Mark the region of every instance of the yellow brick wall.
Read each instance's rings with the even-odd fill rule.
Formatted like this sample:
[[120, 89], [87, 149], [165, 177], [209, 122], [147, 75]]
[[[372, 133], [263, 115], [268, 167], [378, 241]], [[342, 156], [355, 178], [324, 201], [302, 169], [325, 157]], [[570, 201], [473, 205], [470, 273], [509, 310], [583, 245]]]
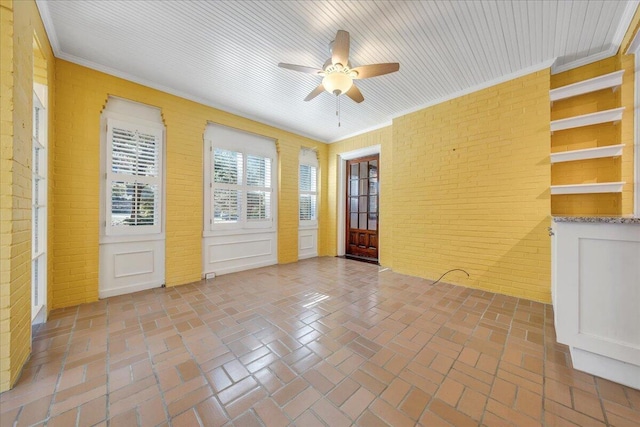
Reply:
[[[202, 272], [201, 258], [203, 212], [202, 199], [203, 135], [207, 122], [214, 122], [273, 138], [277, 141], [279, 156], [278, 263], [296, 262], [298, 249], [298, 157], [302, 146], [319, 150], [321, 166], [326, 162], [326, 145], [315, 141], [121, 79], [58, 59], [56, 71], [56, 129], [54, 210], [55, 208], [53, 307], [63, 307], [96, 300], [98, 296], [99, 182], [100, 115], [109, 94], [161, 108], [166, 130], [166, 282], [168, 287], [199, 280]], [[319, 235], [325, 231], [321, 221]], [[321, 202], [321, 214], [325, 208]], [[321, 252], [327, 251], [323, 245]]]
[[435, 279], [449, 269], [464, 268], [470, 277], [456, 271], [445, 278], [447, 282], [548, 302], [550, 298], [550, 241], [546, 229], [549, 225], [549, 70], [543, 70], [395, 119], [393, 123], [393, 269], [397, 272]]
[[[316, 147], [319, 167], [317, 179], [319, 192], [318, 195], [318, 222], [319, 226], [318, 239], [318, 252], [319, 256], [328, 256], [332, 253], [333, 247], [330, 247], [328, 225], [330, 222], [330, 199], [328, 195], [328, 183], [329, 179], [328, 166], [328, 147], [325, 143], [321, 147]], [[308, 148], [315, 148], [313, 147], [305, 147]]]
[[[279, 165], [278, 178], [279, 191], [278, 192], [278, 236], [279, 240], [278, 249], [278, 258], [279, 262], [292, 262], [297, 261], [298, 255], [298, 242], [297, 235], [299, 226], [298, 209], [298, 177], [300, 145], [292, 141], [280, 141], [277, 145]], [[296, 236], [296, 241], [283, 242], [280, 238], [281, 234], [287, 236]], [[292, 175], [295, 170], [295, 176]]]
[[379, 174], [380, 184], [380, 190], [379, 247], [379, 256], [380, 264], [387, 267], [392, 267], [391, 219], [393, 171], [392, 156], [393, 151], [392, 140], [392, 127], [388, 126], [380, 129], [334, 143], [328, 146], [328, 158], [327, 171], [328, 175], [327, 190], [327, 195], [329, 199], [328, 208], [328, 218], [326, 238], [328, 246], [331, 250], [326, 254], [333, 256], [337, 255], [338, 199], [338, 167], [340, 154], [376, 145], [381, 145]]
[[13, 1], [3, 0], [0, 3], [0, 129], [0, 392], [8, 389], [11, 385], [11, 327], [10, 323], [11, 313], [11, 258], [11, 248], [13, 237], [12, 227], [13, 187], [13, 95]]
[[[31, 199], [32, 108], [34, 69], [38, 72], [38, 79], [42, 81], [53, 75], [54, 59], [34, 1], [1, 0], [0, 5], [0, 53], [1, 57], [0, 80], [1, 95], [0, 154], [0, 392], [10, 388], [16, 381], [31, 349]], [[34, 65], [33, 37], [39, 39], [46, 68], [42, 61]], [[49, 113], [53, 115], [53, 103], [49, 102]], [[40, 73], [44, 66], [46, 74]]]
[[555, 102], [551, 109], [551, 120], [559, 119], [611, 109], [623, 106], [625, 110], [622, 121], [616, 124], [607, 123], [555, 132], [551, 138], [551, 153], [619, 144], [625, 144], [622, 157], [584, 160], [554, 164], [551, 169], [551, 181], [553, 185], [626, 181], [622, 193], [557, 195], [551, 196], [551, 211], [553, 215], [576, 215], [580, 216], [603, 215], [633, 215], [633, 171], [634, 117], [633, 113], [634, 97], [634, 59], [632, 55], [619, 54], [610, 58], [551, 76], [551, 88], [555, 88], [624, 69], [623, 86], [614, 92], [610, 89], [603, 90]]

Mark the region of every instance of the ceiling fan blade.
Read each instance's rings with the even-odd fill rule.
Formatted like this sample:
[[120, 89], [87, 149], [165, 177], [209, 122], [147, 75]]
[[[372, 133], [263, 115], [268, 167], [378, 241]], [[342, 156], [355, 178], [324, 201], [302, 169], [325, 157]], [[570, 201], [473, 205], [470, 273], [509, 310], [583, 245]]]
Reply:
[[350, 37], [348, 32], [343, 30], [338, 30], [332, 48], [332, 64], [334, 65], [338, 63], [342, 64], [343, 66], [347, 66], [349, 58], [350, 41]]
[[278, 66], [282, 68], [288, 69], [305, 73], [314, 74], [318, 74], [323, 73], [323, 70], [318, 69], [316, 68], [298, 65], [285, 63], [279, 63]]
[[325, 90], [323, 85], [321, 84], [313, 90], [304, 100], [305, 101], [309, 101], [316, 97], [317, 96]]
[[345, 94], [349, 97], [354, 101], [358, 103], [364, 102], [364, 98], [362, 94], [358, 88], [354, 83], [351, 87]]
[[358, 73], [354, 79], [364, 79], [374, 77], [391, 73], [398, 71], [400, 67], [400, 63], [384, 63], [380, 64], [374, 64], [357, 67], [351, 70]]

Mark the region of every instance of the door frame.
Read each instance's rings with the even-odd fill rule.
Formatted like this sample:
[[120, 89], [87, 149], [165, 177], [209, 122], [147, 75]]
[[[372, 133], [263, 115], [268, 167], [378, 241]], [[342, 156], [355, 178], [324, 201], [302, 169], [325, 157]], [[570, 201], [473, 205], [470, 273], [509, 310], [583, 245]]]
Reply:
[[[371, 155], [377, 154], [381, 157], [381, 144], [371, 146], [342, 153], [338, 153], [337, 160], [337, 184], [338, 188], [337, 195], [338, 199], [337, 237], [337, 256], [344, 256], [346, 252], [346, 184], [346, 164], [347, 160], [351, 160]], [[378, 238], [378, 255], [380, 258], [380, 241]], [[378, 221], [378, 235], [380, 235], [380, 221]], [[379, 197], [381, 197], [381, 192], [379, 188]], [[377, 205], [380, 206], [380, 198]]]

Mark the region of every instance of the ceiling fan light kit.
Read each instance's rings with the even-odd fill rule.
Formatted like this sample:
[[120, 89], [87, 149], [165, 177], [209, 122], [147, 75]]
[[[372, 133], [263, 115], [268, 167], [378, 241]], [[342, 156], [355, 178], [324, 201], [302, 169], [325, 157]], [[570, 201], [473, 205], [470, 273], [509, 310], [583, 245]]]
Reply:
[[334, 94], [337, 96], [347, 92], [353, 85], [353, 79], [346, 73], [342, 71], [334, 71], [326, 74], [322, 81], [322, 85], [327, 92]]

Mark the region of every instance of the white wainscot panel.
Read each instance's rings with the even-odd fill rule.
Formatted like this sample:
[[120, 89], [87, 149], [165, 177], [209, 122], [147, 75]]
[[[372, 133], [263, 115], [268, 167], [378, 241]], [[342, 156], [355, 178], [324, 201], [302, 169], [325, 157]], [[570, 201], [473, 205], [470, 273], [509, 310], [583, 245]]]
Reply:
[[270, 265], [277, 264], [276, 237], [276, 232], [257, 232], [249, 234], [228, 234], [221, 236], [203, 237], [203, 276], [212, 273], [219, 275]]
[[164, 284], [164, 240], [149, 241], [109, 243], [100, 244], [101, 257], [100, 280], [99, 297], [103, 298], [135, 292], [160, 286]]
[[317, 239], [318, 229], [305, 229], [301, 228], [299, 231], [299, 240], [298, 244], [299, 252], [298, 258], [301, 259], [309, 258], [318, 256], [317, 245]]
[[636, 388], [640, 390], [640, 224], [565, 223], [555, 223], [553, 263], [553, 285], [555, 320], [558, 341], [570, 347], [574, 368]]

